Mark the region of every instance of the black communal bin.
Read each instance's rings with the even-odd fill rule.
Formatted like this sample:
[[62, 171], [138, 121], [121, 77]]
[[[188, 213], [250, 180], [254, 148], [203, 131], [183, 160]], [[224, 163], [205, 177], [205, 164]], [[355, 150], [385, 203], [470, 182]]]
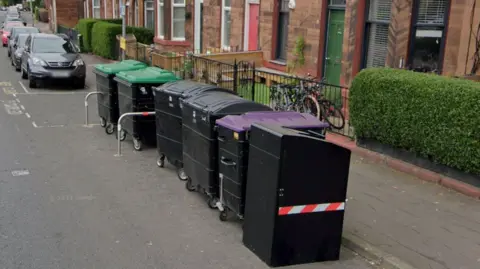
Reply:
[[324, 139], [326, 130], [329, 126], [328, 123], [322, 122], [312, 115], [306, 113], [269, 111], [267, 112], [249, 112], [242, 115], [232, 115], [224, 117], [216, 121], [218, 134], [218, 156], [220, 200], [221, 206], [220, 220], [224, 221], [227, 220], [230, 211], [236, 214], [239, 218], [243, 217], [244, 211], [246, 180], [248, 168], [249, 138], [250, 127], [254, 123], [268, 123], [303, 131], [322, 139]]
[[246, 199], [243, 232], [243, 241], [246, 246], [268, 265], [273, 267], [332, 260], [338, 260], [341, 242], [351, 151], [304, 132], [286, 128], [273, 124], [259, 124], [253, 123], [250, 135], [249, 166], [247, 177]]
[[181, 100], [206, 92], [214, 91], [223, 92], [232, 92], [216, 86], [188, 80], [181, 80], [179, 81], [171, 82], [155, 88], [156, 131], [158, 156], [157, 163], [158, 167], [164, 167], [165, 156], [169, 162], [177, 168], [177, 174], [180, 180], [184, 180], [188, 179], [183, 169], [182, 146], [182, 107]]
[[96, 90], [101, 93], [97, 95], [97, 100], [98, 114], [101, 120], [101, 126], [104, 127], [107, 134], [112, 134], [115, 130], [119, 116], [117, 83], [113, 79], [117, 73], [124, 71], [131, 71], [146, 68], [146, 64], [133, 60], [126, 60], [118, 63], [104, 64], [97, 64], [93, 70], [93, 73], [96, 74]]
[[218, 148], [217, 131], [216, 133], [215, 121], [220, 118], [229, 115], [238, 115], [252, 111], [271, 111], [271, 108], [264, 105], [247, 100], [230, 93], [213, 91], [200, 94], [181, 101], [183, 105], [182, 114], [183, 122], [182, 126], [183, 158], [184, 171], [188, 177], [186, 187], [189, 191], [202, 190], [209, 196], [208, 205], [212, 208], [216, 208], [218, 199], [218, 165], [217, 160]]
[[146, 69], [118, 73], [114, 79], [117, 83], [118, 89], [118, 94], [119, 112], [120, 118], [124, 113], [135, 112], [144, 112], [145, 114], [141, 115], [128, 116], [123, 119], [121, 135], [120, 139], [124, 140], [127, 133], [131, 135], [133, 139], [134, 149], [138, 151], [142, 149], [142, 143], [155, 145], [156, 141], [155, 120], [155, 116], [146, 114], [147, 112], [154, 112], [154, 92], [153, 88], [169, 82], [180, 80], [171, 72], [155, 67], [147, 67]]

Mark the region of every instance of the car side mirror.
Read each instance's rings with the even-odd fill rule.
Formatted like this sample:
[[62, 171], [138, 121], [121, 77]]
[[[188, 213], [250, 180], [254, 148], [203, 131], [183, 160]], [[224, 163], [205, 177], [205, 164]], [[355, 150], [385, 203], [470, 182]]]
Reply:
[[22, 25], [27, 26], [27, 23], [25, 22], [22, 23], [24, 24]]

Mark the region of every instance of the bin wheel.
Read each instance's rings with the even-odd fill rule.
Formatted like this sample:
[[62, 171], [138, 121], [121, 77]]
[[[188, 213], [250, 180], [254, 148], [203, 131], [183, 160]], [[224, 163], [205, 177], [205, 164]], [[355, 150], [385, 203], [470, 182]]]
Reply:
[[228, 209], [226, 208], [224, 208], [224, 211], [220, 212], [219, 217], [220, 221], [222, 221], [223, 222], [228, 220]]
[[188, 178], [185, 185], [187, 190], [191, 192], [196, 191], [196, 186], [193, 185], [191, 178]]
[[115, 127], [112, 123], [108, 123], [105, 128], [105, 132], [110, 135], [111, 133], [112, 135], [115, 131]]
[[156, 162], [158, 167], [163, 168], [165, 164], [165, 157], [163, 154], [157, 157], [157, 162]]
[[133, 146], [136, 151], [141, 151], [142, 149], [142, 143], [140, 139], [134, 138], [133, 141]]
[[178, 178], [182, 181], [184, 181], [188, 180], [188, 177], [185, 172], [183, 168], [177, 168], [177, 174]]
[[[124, 141], [126, 138], [126, 132], [122, 129], [120, 132], [120, 141]], [[118, 131], [113, 132], [115, 133], [115, 136], [117, 140], [118, 138]]]
[[217, 209], [217, 202], [218, 200], [216, 198], [210, 197], [207, 202], [209, 207], [209, 208], [213, 209]]
[[106, 118], [101, 117], [103, 118], [100, 118], [100, 123], [101, 127], [106, 127], [107, 123], [105, 119]]

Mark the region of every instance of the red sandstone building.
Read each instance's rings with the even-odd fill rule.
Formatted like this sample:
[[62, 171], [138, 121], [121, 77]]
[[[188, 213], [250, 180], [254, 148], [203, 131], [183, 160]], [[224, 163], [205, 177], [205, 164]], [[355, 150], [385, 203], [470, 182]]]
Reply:
[[[126, 16], [128, 24], [153, 29], [157, 35], [153, 41], [160, 49], [180, 51], [190, 50], [201, 51], [220, 49], [227, 51], [263, 51], [263, 66], [285, 72], [289, 63], [295, 60], [298, 40], [303, 39], [302, 53], [305, 58], [305, 64], [296, 68], [298, 75], [309, 74], [326, 79], [329, 83], [348, 86], [355, 75], [363, 68], [384, 66], [438, 72], [442, 74], [460, 76], [471, 73], [474, 56], [478, 54], [476, 44], [480, 37], [477, 32], [480, 22], [480, 4], [473, 0], [279, 0], [127, 0]], [[71, 25], [80, 17], [111, 18], [119, 17], [121, 0], [48, 0], [57, 4], [56, 23]], [[75, 4], [78, 8], [76, 13], [72, 10]]]

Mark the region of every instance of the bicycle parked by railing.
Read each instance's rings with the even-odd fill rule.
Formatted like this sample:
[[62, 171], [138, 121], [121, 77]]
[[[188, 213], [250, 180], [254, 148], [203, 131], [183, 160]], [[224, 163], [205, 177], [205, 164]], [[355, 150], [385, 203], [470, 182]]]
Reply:
[[270, 96], [273, 108], [276, 110], [287, 111], [294, 111], [312, 114], [320, 120], [325, 121], [333, 128], [338, 129], [342, 129], [345, 125], [345, 119], [341, 109], [332, 102], [325, 97], [326, 85], [322, 80], [320, 83], [316, 82], [305, 82], [301, 79], [299, 85], [279, 84], [270, 87]]

